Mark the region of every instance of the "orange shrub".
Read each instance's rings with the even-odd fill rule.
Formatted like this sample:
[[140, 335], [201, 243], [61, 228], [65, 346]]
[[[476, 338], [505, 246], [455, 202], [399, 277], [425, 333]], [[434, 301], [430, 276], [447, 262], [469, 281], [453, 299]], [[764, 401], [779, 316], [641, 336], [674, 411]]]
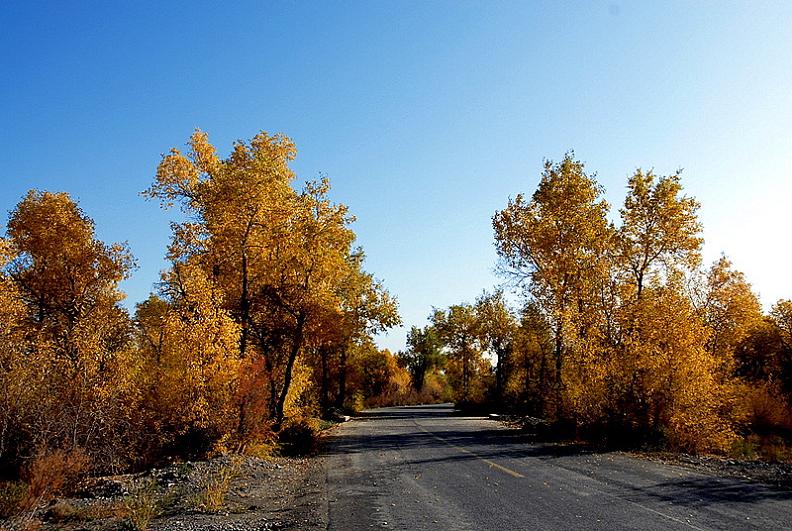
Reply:
[[26, 468], [24, 472], [23, 479], [29, 484], [26, 505], [32, 507], [55, 497], [67, 494], [74, 488], [77, 482], [88, 470], [91, 463], [89, 458], [81, 449], [77, 448], [70, 451], [62, 450], [43, 452], [36, 456]]

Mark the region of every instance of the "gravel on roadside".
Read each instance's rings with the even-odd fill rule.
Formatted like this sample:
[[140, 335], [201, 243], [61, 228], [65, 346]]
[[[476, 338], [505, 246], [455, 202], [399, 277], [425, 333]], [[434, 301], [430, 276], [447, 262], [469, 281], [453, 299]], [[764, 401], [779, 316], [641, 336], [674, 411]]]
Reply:
[[91, 478], [81, 484], [74, 496], [55, 500], [38, 510], [15, 521], [0, 521], [0, 530], [28, 529], [80, 531], [117, 531], [141, 529], [199, 531], [234, 531], [287, 529], [312, 530], [327, 529], [327, 502], [325, 492], [325, 472], [320, 459], [313, 457], [288, 458], [284, 457], [261, 458], [246, 456], [222, 456], [208, 461], [187, 462], [149, 470], [141, 473]]

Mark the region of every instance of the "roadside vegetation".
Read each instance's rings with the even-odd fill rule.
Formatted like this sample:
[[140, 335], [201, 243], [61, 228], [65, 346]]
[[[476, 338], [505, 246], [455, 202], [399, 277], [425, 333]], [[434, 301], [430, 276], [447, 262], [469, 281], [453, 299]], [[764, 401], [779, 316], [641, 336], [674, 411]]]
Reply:
[[[331, 418], [345, 408], [400, 402], [410, 390], [409, 377], [389, 352], [376, 348], [371, 336], [400, 323], [396, 301], [364, 266], [364, 252], [354, 245], [353, 218], [345, 206], [329, 201], [329, 183], [325, 178], [295, 189], [295, 176], [289, 167], [297, 151], [288, 137], [261, 133], [248, 142], [237, 142], [228, 158], [222, 158], [199, 130], [190, 138], [188, 153], [173, 149], [161, 159], [153, 184], [143, 195], [181, 212], [166, 253], [170, 265], [162, 274], [157, 291], [128, 314], [119, 285], [134, 269], [135, 261], [126, 244], [106, 244], [95, 237], [94, 223], [67, 193], [31, 190], [11, 212], [0, 248], [0, 518], [34, 513], [55, 498], [69, 494], [85, 476], [141, 470], [176, 460], [201, 459], [231, 452], [261, 455], [286, 450], [297, 453], [311, 450], [322, 418]], [[211, 510], [219, 507], [231, 475], [226, 471], [207, 481], [199, 504]], [[135, 521], [146, 521], [156, 516], [145, 490], [121, 508]]]
[[[600, 185], [570, 153], [559, 163], [548, 162], [531, 199], [519, 194], [492, 218], [500, 269], [515, 297], [503, 291], [483, 292], [475, 301], [433, 310], [428, 326], [409, 330], [406, 350], [395, 355], [374, 345], [373, 335], [400, 324], [396, 300], [365, 267], [346, 206], [330, 202], [328, 179], [308, 182], [298, 190], [290, 164], [297, 152], [289, 137], [261, 133], [248, 142], [237, 142], [228, 158], [220, 158], [204, 132], [195, 131], [184, 154], [175, 148], [162, 158], [146, 197], [179, 210], [158, 289], [128, 313], [118, 285], [134, 271], [135, 261], [127, 245], [98, 241], [93, 222], [67, 193], [31, 190], [11, 212], [0, 245], [0, 518], [34, 529], [38, 516], [58, 498], [68, 497], [91, 476], [126, 473], [223, 456], [229, 462], [190, 479], [192, 511], [219, 512], [243, 464], [276, 456], [302, 455], [316, 450], [317, 434], [345, 414], [366, 407], [454, 401], [463, 409], [509, 412], [552, 433], [614, 447], [638, 447], [784, 461], [792, 460], [792, 301], [781, 300], [765, 314], [749, 283], [727, 258], [703, 266], [697, 202], [683, 193], [680, 175], [660, 176], [637, 169], [614, 224]], [[141, 530], [165, 510], [162, 484], [140, 482], [123, 497], [105, 505], [59, 506], [57, 519], [118, 518]]]
[[696, 199], [684, 195], [680, 173], [664, 176], [638, 169], [627, 183], [627, 193], [614, 224], [600, 185], [570, 153], [559, 162], [546, 162], [538, 187], [531, 197], [518, 194], [492, 217], [500, 270], [518, 303], [510, 304], [506, 292], [483, 293], [476, 301], [433, 310], [428, 327], [411, 329], [407, 351], [399, 355], [419, 393], [440, 374], [459, 407], [515, 414], [549, 432], [609, 446], [726, 454], [740, 458], [788, 461], [792, 458], [792, 300], [780, 300], [766, 314], [746, 278], [725, 256], [708, 266], [701, 261], [702, 238]]

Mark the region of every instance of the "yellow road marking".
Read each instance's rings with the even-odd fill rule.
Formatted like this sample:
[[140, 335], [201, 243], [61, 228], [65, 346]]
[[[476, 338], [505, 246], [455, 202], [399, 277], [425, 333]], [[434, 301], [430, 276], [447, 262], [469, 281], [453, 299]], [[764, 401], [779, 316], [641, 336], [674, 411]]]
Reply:
[[456, 445], [437, 435], [429, 431], [416, 422], [416, 424], [421, 430], [447, 445], [460, 451], [471, 455], [489, 465], [489, 466], [516, 478], [524, 478], [525, 476], [516, 471], [498, 464], [488, 459], [482, 457], [470, 450]]
[[[513, 470], [498, 464], [488, 459], [484, 458], [465, 448], [458, 446], [435, 434], [426, 429], [415, 421], [413, 421], [421, 430], [447, 445], [465, 453], [469, 454], [486, 463], [491, 467], [501, 471], [516, 478], [524, 478], [525, 476]], [[634, 501], [619, 496], [597, 488], [596, 492], [618, 500], [625, 501], [642, 509], [686, 526], [698, 530], [702, 529], [689, 522], [664, 513], [651, 508]], [[550, 485], [546, 482], [544, 482], [546, 486]]]

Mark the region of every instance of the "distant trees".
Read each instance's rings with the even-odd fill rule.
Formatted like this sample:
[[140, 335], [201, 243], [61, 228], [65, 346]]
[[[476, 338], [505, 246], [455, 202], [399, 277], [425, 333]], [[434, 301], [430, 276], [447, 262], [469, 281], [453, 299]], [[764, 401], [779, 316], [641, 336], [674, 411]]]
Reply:
[[481, 383], [483, 365], [482, 354], [478, 341], [479, 337], [478, 321], [476, 317], [475, 309], [469, 304], [452, 305], [446, 310], [435, 310], [431, 317], [432, 325], [446, 347], [448, 359], [446, 366], [450, 384], [458, 391], [455, 396], [458, 401], [464, 403], [476, 400], [480, 401], [483, 397], [484, 387]]
[[442, 343], [436, 330], [430, 326], [420, 328], [413, 326], [407, 336], [407, 350], [400, 355], [410, 374], [413, 388], [419, 392], [424, 388], [427, 373], [433, 369], [444, 366], [444, 356], [442, 352]]
[[495, 386], [494, 390], [495, 398], [499, 400], [503, 398], [509, 375], [512, 369], [513, 362], [511, 358], [514, 350], [515, 337], [518, 329], [517, 320], [507, 305], [502, 290], [490, 294], [485, 292], [476, 301], [474, 308], [478, 323], [478, 330], [479, 344], [483, 352], [494, 358]]
[[[414, 391], [419, 394], [425, 390], [427, 375], [442, 375], [441, 387], [450, 386], [451, 398], [462, 404], [475, 404], [491, 398], [493, 392], [495, 397], [502, 397], [512, 370], [517, 363], [511, 359], [518, 325], [517, 320], [506, 303], [503, 292], [497, 291], [493, 293], [484, 292], [472, 305], [465, 303], [451, 306], [447, 309], [435, 309], [430, 316], [430, 324], [422, 328], [412, 327], [407, 337], [407, 350], [399, 354], [401, 363], [409, 370]], [[449, 390], [435, 390], [433, 398], [449, 397]]]

